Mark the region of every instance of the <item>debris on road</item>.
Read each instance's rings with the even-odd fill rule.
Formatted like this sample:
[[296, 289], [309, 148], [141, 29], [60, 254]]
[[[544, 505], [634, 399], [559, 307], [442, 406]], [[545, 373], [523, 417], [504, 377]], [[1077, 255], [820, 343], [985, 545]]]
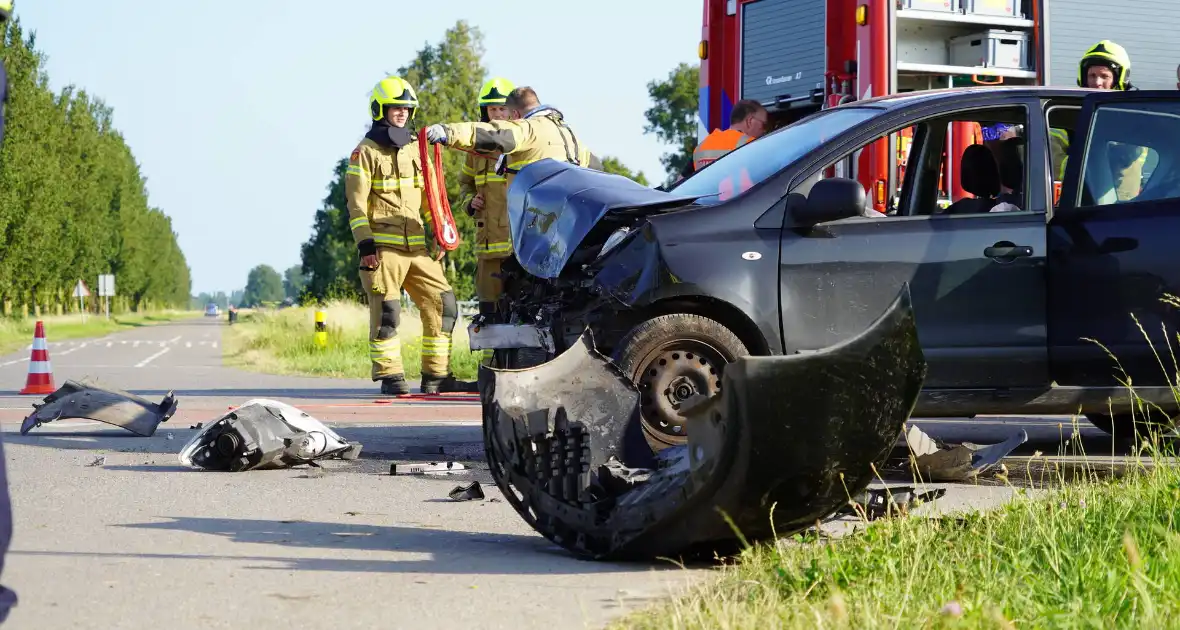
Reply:
[[87, 465], [89, 467], [94, 467], [103, 466], [106, 461], [106, 456], [100, 456]]
[[473, 481], [466, 486], [457, 486], [449, 492], [448, 497], [455, 501], [460, 501], [481, 500], [486, 497], [478, 481]]
[[931, 502], [946, 495], [946, 488], [940, 488], [919, 492], [912, 486], [867, 489], [851, 501], [849, 506], [840, 512], [855, 514], [871, 521], [890, 516], [908, 515], [909, 510], [922, 504]]
[[951, 447], [935, 439], [922, 431], [915, 425], [911, 425], [903, 435], [909, 449], [914, 456], [913, 465], [923, 480], [939, 482], [962, 481], [972, 479], [985, 472], [998, 463], [1015, 449], [1028, 440], [1027, 432], [1023, 429], [1017, 429], [1011, 437], [998, 444], [983, 446], [970, 443], [965, 443]]
[[633, 382], [595, 349], [589, 329], [567, 350], [541, 366], [516, 370], [480, 369], [480, 381], [487, 460], [497, 487], [527, 523], [548, 539], [578, 556], [597, 560], [724, 554], [741, 548], [737, 531], [750, 542], [801, 531], [846, 505], [848, 497], [866, 489], [891, 452], [917, 400], [926, 372], [907, 284], [883, 315], [855, 338], [818, 351], [786, 356], [744, 357], [725, 366], [720, 394], [697, 403], [688, 415], [687, 444], [654, 453], [644, 440], [639, 422], [640, 394]]
[[466, 471], [467, 469], [463, 464], [451, 461], [445, 462], [416, 463], [404, 464], [391, 463], [390, 475], [448, 474], [455, 472]]
[[330, 458], [353, 460], [359, 456], [362, 444], [349, 442], [312, 416], [286, 403], [268, 399], [252, 399], [228, 412], [195, 435], [180, 452], [179, 458], [182, 465], [209, 470], [238, 472], [242, 471], [287, 468]]
[[20, 434], [24, 435], [34, 428], [46, 423], [62, 419], [78, 418], [94, 420], [122, 428], [142, 437], [152, 437], [159, 424], [168, 420], [176, 411], [177, 401], [171, 390], [158, 405], [126, 391], [107, 387], [92, 379], [83, 379], [79, 381], [69, 380], [58, 389], [44, 398], [41, 404], [34, 403], [34, 410], [22, 423]]

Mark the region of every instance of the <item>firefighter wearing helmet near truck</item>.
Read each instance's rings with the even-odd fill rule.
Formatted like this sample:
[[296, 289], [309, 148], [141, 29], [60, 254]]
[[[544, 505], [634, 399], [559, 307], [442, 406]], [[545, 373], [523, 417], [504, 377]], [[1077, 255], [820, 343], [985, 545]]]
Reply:
[[409, 126], [419, 104], [414, 90], [404, 79], [390, 75], [375, 86], [370, 99], [371, 129], [351, 154], [345, 177], [345, 189], [350, 225], [360, 256], [360, 278], [370, 309], [370, 353], [373, 381], [381, 381], [381, 394], [396, 395], [411, 393], [403, 372], [398, 332], [402, 288], [419, 308], [422, 322], [421, 352], [423, 393], [475, 391], [474, 384], [457, 381], [450, 372], [451, 335], [458, 319], [458, 304], [440, 263], [441, 255], [432, 258], [427, 249], [427, 232], [422, 215], [423, 206], [428, 206], [417, 136]]
[[[1077, 80], [1079, 87], [1108, 90], [1138, 90], [1130, 83], [1131, 61], [1125, 49], [1111, 40], [1102, 40], [1086, 51], [1080, 60]], [[1117, 197], [1121, 202], [1132, 199], [1140, 193], [1143, 166], [1148, 155], [1145, 148], [1113, 143], [1109, 150], [1110, 162], [1115, 180]], [[1056, 179], [1064, 179], [1065, 163], [1069, 144], [1067, 135], [1062, 130], [1051, 130], [1050, 147]]]
[[[461, 200], [460, 204], [476, 221], [475, 251], [477, 258], [477, 271], [475, 285], [481, 315], [491, 318], [495, 314], [497, 301], [503, 291], [503, 281], [498, 277], [503, 260], [513, 253], [507, 211], [507, 178], [496, 172], [497, 155], [468, 153], [459, 179]], [[515, 87], [509, 80], [497, 77], [489, 80], [479, 89], [478, 102], [482, 122], [519, 119], [519, 115], [506, 106], [508, 96]], [[483, 364], [489, 364], [494, 350], [484, 348], [482, 358]]]

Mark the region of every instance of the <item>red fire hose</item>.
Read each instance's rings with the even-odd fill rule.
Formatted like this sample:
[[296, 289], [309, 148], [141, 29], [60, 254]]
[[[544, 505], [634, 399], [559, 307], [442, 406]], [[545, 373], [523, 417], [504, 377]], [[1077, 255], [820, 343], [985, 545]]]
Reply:
[[[446, 193], [441, 145], [431, 145], [427, 138], [427, 128], [423, 127], [419, 132], [419, 146], [421, 161], [423, 166], [424, 186], [432, 218], [435, 240], [444, 251], [452, 251], [458, 248], [460, 241], [458, 230], [449, 205], [449, 200]], [[433, 160], [430, 155], [430, 147], [433, 147]]]

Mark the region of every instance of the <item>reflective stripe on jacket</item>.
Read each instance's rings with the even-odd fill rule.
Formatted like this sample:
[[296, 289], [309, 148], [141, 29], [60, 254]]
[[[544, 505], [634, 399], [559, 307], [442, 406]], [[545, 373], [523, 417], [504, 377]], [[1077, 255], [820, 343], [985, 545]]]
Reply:
[[698, 170], [735, 149], [753, 140], [754, 138], [734, 129], [715, 130], [704, 139], [693, 153], [694, 168]]
[[417, 140], [399, 150], [391, 147], [382, 147], [366, 137], [351, 154], [345, 177], [345, 193], [350, 226], [356, 243], [371, 239], [376, 245], [411, 252], [423, 250], [426, 246], [426, 232], [421, 210], [427, 206]]
[[460, 208], [467, 208], [476, 194], [483, 194], [483, 208], [474, 212], [477, 228], [475, 244], [475, 252], [478, 258], [503, 258], [513, 253], [507, 211], [507, 177], [495, 173], [496, 158], [468, 154], [459, 179], [461, 199]]

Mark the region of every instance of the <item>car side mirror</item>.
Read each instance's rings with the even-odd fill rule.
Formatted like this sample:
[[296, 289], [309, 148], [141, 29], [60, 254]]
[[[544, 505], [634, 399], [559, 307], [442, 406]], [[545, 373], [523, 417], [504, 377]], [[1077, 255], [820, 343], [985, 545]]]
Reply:
[[866, 193], [862, 185], [856, 180], [844, 178], [826, 178], [818, 181], [810, 189], [806, 201], [794, 209], [794, 217], [800, 224], [813, 225], [862, 215], [866, 204]]
[[1110, 254], [1135, 250], [1139, 244], [1137, 239], [1128, 237], [1108, 237], [1102, 241], [1099, 247], [1099, 252], [1103, 254]]

